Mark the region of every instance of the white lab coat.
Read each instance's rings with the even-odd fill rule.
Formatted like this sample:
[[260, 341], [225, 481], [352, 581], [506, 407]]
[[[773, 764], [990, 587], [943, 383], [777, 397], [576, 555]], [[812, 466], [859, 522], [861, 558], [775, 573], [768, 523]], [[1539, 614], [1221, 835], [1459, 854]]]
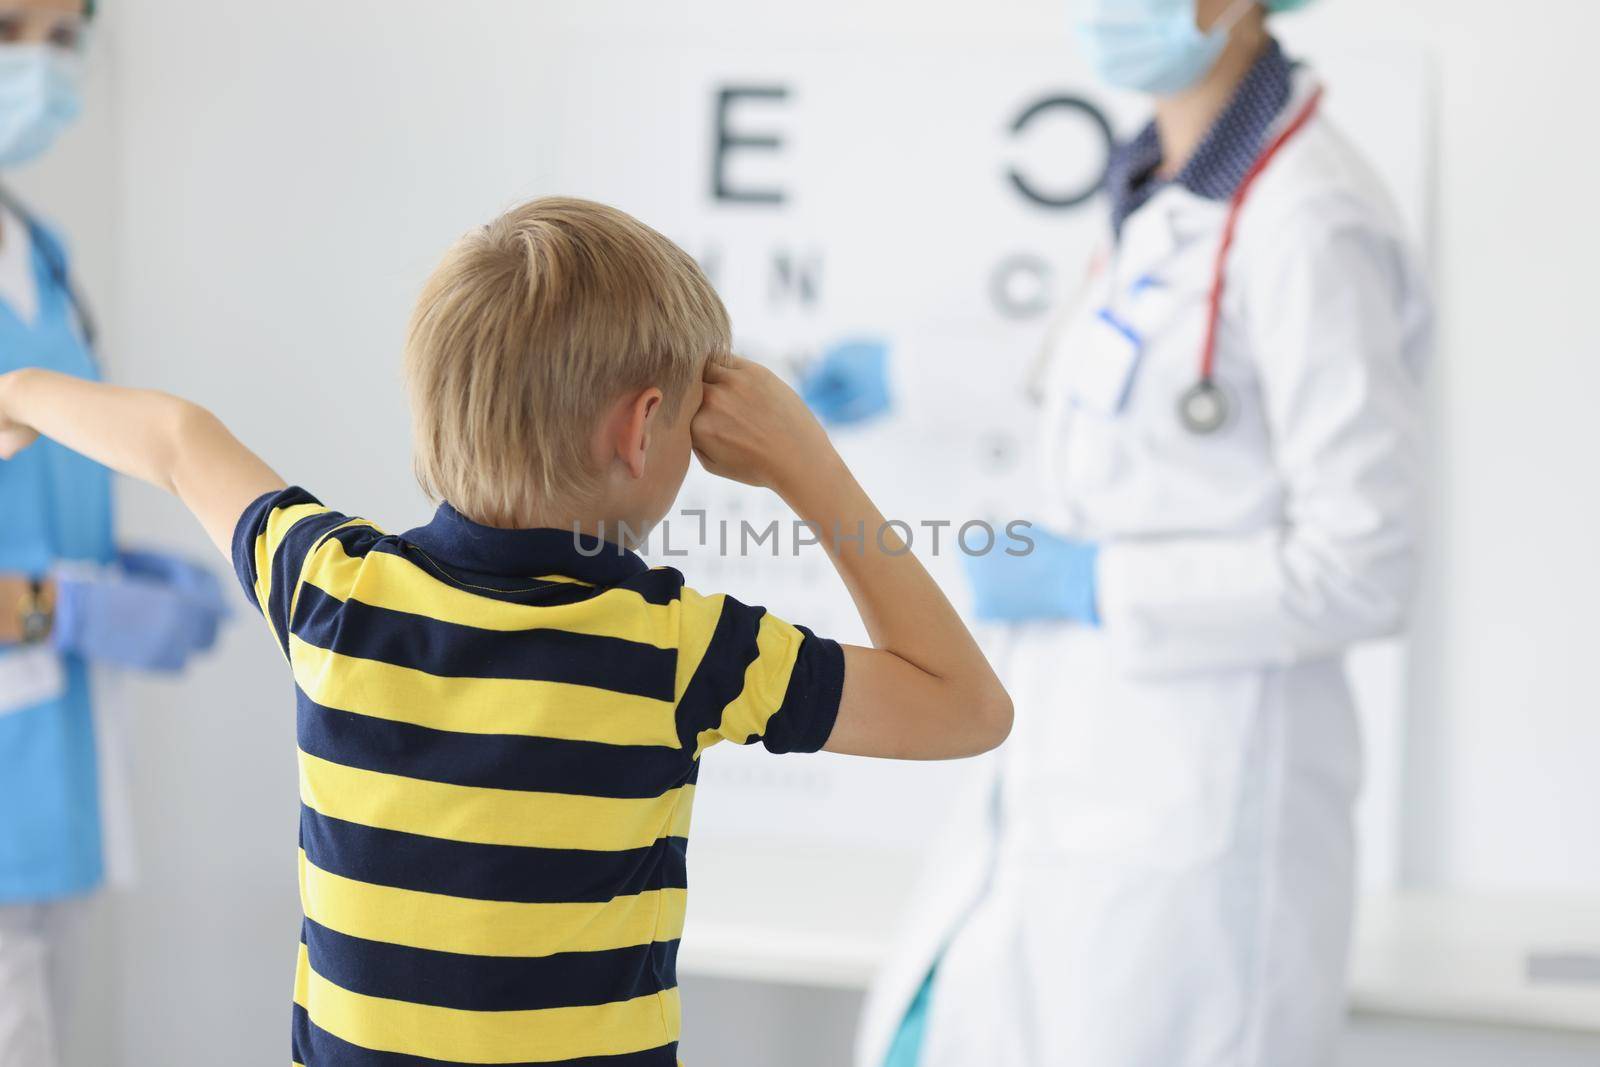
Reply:
[[[1340, 1017], [1354, 882], [1352, 810], [1360, 779], [1360, 746], [1343, 661], [1350, 644], [1400, 628], [1414, 582], [1420, 484], [1419, 379], [1431, 342], [1430, 297], [1382, 186], [1326, 118], [1318, 116], [1281, 151], [1250, 193], [1230, 259], [1215, 372], [1233, 411], [1221, 432], [1197, 437], [1178, 422], [1178, 399], [1197, 379], [1213, 266], [1226, 208], [1171, 185], [1127, 220], [1120, 245], [1055, 343], [1043, 421], [1044, 517], [1060, 534], [1100, 542], [1100, 630], [1065, 624], [1020, 628], [1002, 666], [1018, 708], [1016, 730], [941, 846], [903, 942], [870, 997], [858, 1045], [859, 1067], [879, 1067], [908, 1002], [935, 958], [940, 960], [920, 1067], [1319, 1067], [1330, 1062]], [[1148, 340], [1121, 410], [1098, 411], [1107, 384], [1090, 317], [1152, 272], [1164, 281], [1124, 309]], [[1303, 75], [1285, 116], [1301, 108], [1310, 88]]]

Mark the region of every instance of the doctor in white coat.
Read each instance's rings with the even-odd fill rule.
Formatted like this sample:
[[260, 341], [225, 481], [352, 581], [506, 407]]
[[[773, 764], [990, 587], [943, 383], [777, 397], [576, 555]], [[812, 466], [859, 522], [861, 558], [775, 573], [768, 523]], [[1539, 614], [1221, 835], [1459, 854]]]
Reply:
[[1393, 633], [1404, 624], [1416, 567], [1421, 372], [1431, 343], [1430, 301], [1402, 227], [1380, 183], [1323, 112], [1317, 74], [1289, 61], [1268, 32], [1268, 14], [1297, 0], [1074, 0], [1074, 13], [1088, 58], [1108, 83], [1154, 97], [1155, 121], [1116, 153], [1108, 178], [1109, 229], [1077, 310], [1052, 339], [1044, 390], [1038, 547], [1022, 559], [995, 554], [970, 561], [980, 616], [1016, 624], [1009, 669], [1018, 722], [999, 764], [949, 838], [899, 952], [871, 996], [859, 1043], [859, 1067], [1318, 1067], [1331, 1063], [1340, 1024], [1354, 885], [1353, 806], [1361, 779], [1360, 743], [1343, 660], [1352, 643]]

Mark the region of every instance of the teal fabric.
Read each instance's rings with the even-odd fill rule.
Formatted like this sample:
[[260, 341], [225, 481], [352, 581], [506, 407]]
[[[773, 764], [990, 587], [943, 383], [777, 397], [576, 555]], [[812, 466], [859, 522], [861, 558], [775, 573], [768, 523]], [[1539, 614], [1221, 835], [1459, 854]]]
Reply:
[[[0, 715], [0, 903], [42, 901], [83, 893], [99, 886], [103, 876], [98, 776], [88, 672], [80, 657], [63, 656], [67, 685], [61, 697]], [[42, 441], [0, 467], [0, 571], [43, 575], [62, 560], [108, 563], [114, 559], [109, 475], [103, 468], [51, 442]], [[0, 372], [35, 365], [85, 377], [96, 377], [94, 360], [74, 329], [71, 305], [62, 283], [67, 260], [60, 242], [43, 226], [30, 226], [39, 299], [36, 321], [24, 322], [0, 300]]]
[[1309, 5], [1313, 0], [1267, 0], [1267, 7], [1271, 13], [1284, 13], [1300, 9]]
[[922, 985], [909, 1006], [884, 1061], [883, 1067], [915, 1067], [920, 1061], [937, 967], [931, 968]]

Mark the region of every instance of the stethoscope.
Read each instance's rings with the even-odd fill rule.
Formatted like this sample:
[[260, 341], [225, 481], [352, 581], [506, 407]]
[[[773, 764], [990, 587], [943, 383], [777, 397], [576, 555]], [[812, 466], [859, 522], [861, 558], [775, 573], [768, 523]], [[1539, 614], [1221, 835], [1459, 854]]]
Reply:
[[7, 209], [28, 228], [34, 245], [43, 257], [52, 282], [56, 284], [65, 295], [77, 321], [84, 344], [93, 353], [97, 338], [97, 324], [86, 300], [77, 286], [65, 260], [52, 242], [41, 239], [39, 225], [27, 207], [4, 186], [0, 184], [0, 205]]
[[[1190, 433], [1200, 436], [1213, 434], [1225, 426], [1231, 413], [1231, 404], [1225, 392], [1215, 379], [1215, 363], [1223, 294], [1226, 286], [1227, 264], [1238, 223], [1252, 186], [1286, 145], [1316, 116], [1324, 90], [1319, 85], [1294, 117], [1258, 155], [1230, 198], [1221, 238], [1216, 255], [1208, 302], [1208, 314], [1197, 381], [1180, 395], [1177, 407], [1178, 420]], [[1069, 318], [1076, 318], [1088, 299], [1090, 285], [1110, 257], [1103, 251], [1092, 260], [1084, 290]], [[1033, 389], [1042, 392], [1043, 367], [1036, 369]], [[1046, 362], [1056, 346], [1053, 338], [1042, 354]]]
[[1178, 407], [1180, 419], [1187, 430], [1198, 435], [1212, 434], [1226, 425], [1230, 409], [1227, 397], [1214, 380], [1216, 346], [1228, 260], [1239, 218], [1252, 186], [1283, 148], [1308, 124], [1318, 111], [1324, 90], [1318, 86], [1297, 115], [1258, 156], [1231, 197], [1214, 268], [1205, 338], [1202, 350], [1198, 381], [1181, 396]]

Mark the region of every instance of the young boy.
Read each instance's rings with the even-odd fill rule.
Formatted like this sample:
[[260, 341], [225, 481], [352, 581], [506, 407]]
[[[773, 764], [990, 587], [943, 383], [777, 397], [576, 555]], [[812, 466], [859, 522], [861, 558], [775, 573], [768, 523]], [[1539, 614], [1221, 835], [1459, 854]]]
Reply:
[[[921, 566], [883, 526], [883, 520], [799, 398], [766, 369], [731, 357], [727, 312], [694, 262], [662, 236], [619, 211], [584, 201], [546, 198], [521, 206], [458, 242], [426, 285], [412, 323], [406, 359], [420, 483], [441, 505], [430, 524], [395, 537], [287, 485], [205, 410], [177, 398], [27, 370], [0, 377], [0, 459], [44, 434], [112, 468], [175, 492], [232, 562], [293, 669], [298, 695], [303, 931], [295, 982], [294, 1061], [307, 1067], [427, 1067], [470, 1063], [661, 1067], [674, 1064], [680, 1021], [674, 963], [684, 912], [686, 835], [701, 752], [718, 741], [911, 759], [969, 756], [997, 746], [1009, 731], [1012, 704], [961, 621]], [[713, 473], [775, 491], [822, 535], [876, 645], [844, 648], [731, 598], [693, 592], [674, 569], [654, 569], [606, 535], [651, 529], [674, 504], [693, 450]]]

